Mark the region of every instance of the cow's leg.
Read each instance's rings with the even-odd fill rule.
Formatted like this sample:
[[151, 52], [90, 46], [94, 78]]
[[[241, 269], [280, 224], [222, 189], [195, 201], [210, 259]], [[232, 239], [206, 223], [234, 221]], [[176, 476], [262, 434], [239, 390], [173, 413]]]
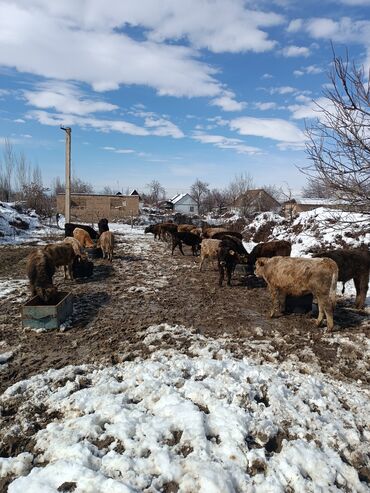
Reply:
[[73, 280], [73, 259], [68, 265], [68, 271], [70, 280]]
[[179, 245], [180, 253], [181, 251], [182, 255], [185, 255], [183, 251], [182, 245], [182, 241], [180, 239], [179, 241]]
[[171, 255], [173, 255], [175, 249], [178, 244], [178, 243], [177, 239], [173, 237], [172, 244], [172, 251]]
[[319, 327], [324, 319], [325, 314], [325, 310], [324, 307], [325, 303], [323, 299], [321, 297], [317, 296], [317, 300], [319, 312], [318, 317], [316, 321], [316, 326]]
[[232, 265], [226, 265], [227, 277], [227, 285], [230, 286], [231, 286], [231, 278], [235, 267]]
[[64, 278], [66, 281], [67, 277], [67, 267], [68, 269], [67, 265], [64, 265]]
[[356, 290], [356, 296], [355, 307], [359, 309], [363, 309], [365, 305], [366, 295], [368, 290], [369, 274], [370, 273], [364, 273], [366, 274], [362, 274], [359, 278], [354, 278], [354, 282]]
[[221, 288], [223, 283], [224, 277], [224, 265], [219, 262], [218, 261], [219, 277], [219, 285]]
[[205, 258], [204, 256], [201, 256], [200, 266], [199, 270], [202, 271], [202, 268]]
[[321, 299], [320, 302], [321, 306], [322, 304], [322, 309], [325, 314], [327, 322], [327, 326], [328, 332], [332, 331], [334, 327], [334, 323], [333, 316], [334, 307], [330, 299], [326, 298], [327, 299]]
[[280, 315], [280, 313], [277, 313], [278, 303], [278, 299], [279, 293], [277, 288], [269, 285], [271, 298], [272, 304], [272, 308], [270, 313], [270, 317], [273, 318]]
[[286, 294], [284, 291], [278, 290], [277, 295], [277, 302], [278, 310], [280, 315], [285, 311], [286, 295]]

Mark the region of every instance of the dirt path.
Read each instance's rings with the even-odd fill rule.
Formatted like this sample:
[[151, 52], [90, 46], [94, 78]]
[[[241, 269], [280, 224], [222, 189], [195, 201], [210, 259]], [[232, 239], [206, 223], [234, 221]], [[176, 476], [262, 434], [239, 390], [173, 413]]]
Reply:
[[177, 332], [164, 331], [164, 336], [149, 346], [143, 343], [146, 327], [160, 324], [183, 325], [210, 337], [223, 337], [226, 348], [232, 350], [236, 356], [253, 356], [262, 362], [282, 362], [287, 369], [293, 367], [308, 373], [316, 369], [342, 380], [361, 380], [365, 385], [370, 383], [368, 340], [370, 329], [369, 317], [339, 302], [335, 316], [339, 329], [332, 335], [322, 335], [309, 315], [291, 315], [272, 320], [267, 317], [270, 304], [268, 293], [265, 288], [247, 289], [236, 277], [232, 287], [218, 288], [217, 274], [209, 264], [203, 273], [198, 270], [198, 259], [193, 258], [188, 250], [185, 258], [178, 252], [172, 258], [166, 244], [154, 241], [152, 236], [136, 235], [117, 236], [118, 244], [113, 265], [103, 260], [95, 261], [94, 276], [88, 280], [77, 282], [64, 281], [60, 272], [56, 277], [57, 284], [64, 290], [71, 290], [75, 298], [71, 328], [65, 331], [36, 332], [21, 329], [20, 306], [28, 297], [25, 279], [25, 259], [31, 247], [5, 247], [0, 249], [0, 279], [19, 279], [19, 285], [8, 295], [0, 299], [0, 352], [13, 351], [13, 356], [7, 364], [0, 366], [0, 392], [20, 380], [51, 368], [60, 368], [66, 365], [99, 362], [106, 364], [132, 359], [139, 355], [145, 355], [159, 347], [177, 347], [187, 351], [189, 341]]

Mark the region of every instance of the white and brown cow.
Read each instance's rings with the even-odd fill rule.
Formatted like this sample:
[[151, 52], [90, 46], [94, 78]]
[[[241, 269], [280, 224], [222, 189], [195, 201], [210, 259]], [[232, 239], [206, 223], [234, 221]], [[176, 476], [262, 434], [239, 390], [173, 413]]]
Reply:
[[103, 254], [103, 258], [108, 258], [108, 259], [111, 263], [113, 258], [114, 242], [114, 236], [112, 232], [110, 231], [106, 231], [101, 234], [101, 235], [98, 241], [98, 245], [101, 249]]
[[325, 316], [327, 321], [328, 332], [334, 328], [333, 313], [336, 302], [336, 287], [338, 276], [338, 268], [336, 263], [332, 260], [328, 258], [295, 258], [278, 256], [271, 258], [260, 257], [256, 262], [255, 272], [258, 277], [262, 277], [268, 285], [272, 301], [271, 317], [278, 316], [284, 311], [286, 295], [299, 296], [311, 293], [317, 298], [319, 313], [316, 326], [320, 326]]
[[83, 248], [93, 248], [94, 244], [88, 232], [81, 228], [76, 227], [73, 231], [73, 237], [77, 239]]

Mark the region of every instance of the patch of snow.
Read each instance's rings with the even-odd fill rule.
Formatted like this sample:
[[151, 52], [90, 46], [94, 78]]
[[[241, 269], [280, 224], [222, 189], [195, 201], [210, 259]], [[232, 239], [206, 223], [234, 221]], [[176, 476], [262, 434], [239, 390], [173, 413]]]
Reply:
[[[161, 491], [171, 482], [177, 483], [180, 492], [196, 491], [202, 493], [252, 492], [317, 491], [347, 491], [364, 493], [370, 489], [360, 481], [355, 465], [366, 461], [370, 436], [367, 419], [370, 413], [369, 392], [356, 385], [333, 381], [321, 374], [305, 375], [293, 371], [287, 372], [272, 364], [260, 365], [249, 359], [235, 359], [216, 341], [197, 335], [189, 349], [193, 357], [172, 349], [154, 353], [148, 361], [139, 359], [107, 368], [90, 367], [69, 367], [59, 370], [52, 370], [16, 384], [4, 391], [3, 402], [22, 394], [22, 406], [42, 403], [50, 411], [57, 411], [60, 417], [35, 434], [37, 463], [44, 467], [33, 467], [27, 476], [19, 475], [9, 486], [9, 493], [55, 491], [63, 482], [76, 482], [77, 490], [85, 493]], [[163, 324], [149, 328], [149, 334], [160, 336], [161, 331], [189, 334], [182, 326], [173, 327]], [[29, 458], [20, 455], [16, 459], [29, 470]], [[80, 387], [81, 373], [91, 384]]]

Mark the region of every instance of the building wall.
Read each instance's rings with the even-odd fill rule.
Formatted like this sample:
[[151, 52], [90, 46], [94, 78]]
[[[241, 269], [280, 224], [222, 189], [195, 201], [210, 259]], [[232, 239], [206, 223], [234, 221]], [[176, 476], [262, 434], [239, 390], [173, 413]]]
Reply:
[[[99, 195], [77, 194], [71, 194], [71, 221], [83, 221], [91, 223], [96, 223], [102, 218], [106, 218], [110, 221], [123, 219], [129, 217], [139, 215], [139, 196], [135, 195], [133, 196]], [[57, 194], [57, 212], [64, 214], [65, 208], [65, 194]]]
[[185, 203], [181, 204], [182, 203], [176, 203], [175, 205], [174, 203], [173, 211], [175, 212], [179, 212], [189, 214], [198, 214], [198, 209], [196, 204], [189, 204]]

